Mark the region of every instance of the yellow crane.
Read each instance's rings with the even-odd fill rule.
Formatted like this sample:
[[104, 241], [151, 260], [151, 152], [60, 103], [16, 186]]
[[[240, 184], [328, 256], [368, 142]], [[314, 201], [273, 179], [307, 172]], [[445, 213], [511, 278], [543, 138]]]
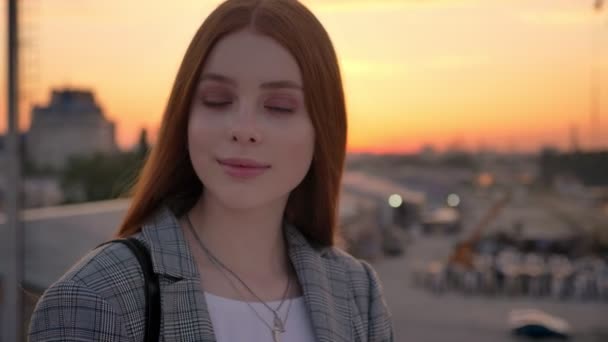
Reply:
[[501, 212], [510, 200], [511, 196], [511, 192], [506, 192], [503, 196], [492, 205], [477, 224], [473, 230], [470, 237], [456, 246], [449, 258], [449, 264], [457, 264], [470, 270], [473, 266], [474, 248], [475, 246], [481, 238], [483, 232], [489, 225]]

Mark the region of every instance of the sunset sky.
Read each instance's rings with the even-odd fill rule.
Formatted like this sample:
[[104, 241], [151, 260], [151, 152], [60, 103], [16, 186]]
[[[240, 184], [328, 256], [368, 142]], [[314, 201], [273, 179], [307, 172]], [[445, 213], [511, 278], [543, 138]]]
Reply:
[[[569, 149], [571, 127], [576, 127], [581, 147], [608, 148], [608, 3], [601, 12], [593, 12], [593, 0], [308, 0], [303, 2], [316, 14], [330, 34], [340, 58], [349, 112], [349, 150], [354, 151], [395, 152], [419, 150], [422, 145], [431, 144], [441, 149], [452, 146], [475, 150], [486, 148], [513, 151], [532, 151], [546, 145]], [[148, 128], [155, 135], [179, 63], [194, 32], [219, 1], [185, 0], [160, 1], [142, 0], [22, 0], [22, 80], [21, 127], [27, 130], [32, 104], [47, 104], [51, 88], [72, 87], [93, 89], [107, 116], [117, 123], [117, 140], [125, 149], [134, 144], [141, 128]], [[596, 139], [590, 137], [590, 72], [594, 54], [601, 71], [601, 112]], [[6, 129], [6, 1], [1, 1], [0, 51], [0, 132]]]

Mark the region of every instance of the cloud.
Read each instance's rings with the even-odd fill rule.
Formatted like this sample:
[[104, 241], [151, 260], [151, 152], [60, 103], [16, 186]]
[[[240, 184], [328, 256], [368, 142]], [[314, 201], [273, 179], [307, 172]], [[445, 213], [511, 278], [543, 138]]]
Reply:
[[391, 62], [356, 59], [343, 59], [340, 64], [342, 69], [346, 74], [360, 76], [373, 76], [382, 78], [400, 76], [408, 72], [405, 63], [399, 63]]
[[593, 19], [593, 11], [586, 9], [575, 10], [573, 9], [567, 9], [569, 10], [555, 11], [550, 11], [522, 12], [517, 15], [518, 19], [525, 23], [546, 26], [576, 26], [587, 25], [591, 23]]
[[419, 8], [442, 7], [468, 4], [480, 1], [481, 0], [305, 0], [304, 3], [316, 11], [327, 13], [361, 12], [378, 11], [388, 11], [408, 9]]
[[422, 62], [420, 65], [422, 68], [443, 70], [448, 69], [457, 69], [473, 67], [485, 65], [491, 62], [487, 56], [479, 55], [440, 55]]
[[401, 62], [397, 61], [385, 61], [358, 59], [342, 59], [340, 64], [344, 73], [348, 75], [379, 78], [396, 78], [423, 71], [452, 70], [483, 66], [487, 65], [491, 62], [488, 57], [481, 55], [441, 55], [417, 60], [410, 60]]

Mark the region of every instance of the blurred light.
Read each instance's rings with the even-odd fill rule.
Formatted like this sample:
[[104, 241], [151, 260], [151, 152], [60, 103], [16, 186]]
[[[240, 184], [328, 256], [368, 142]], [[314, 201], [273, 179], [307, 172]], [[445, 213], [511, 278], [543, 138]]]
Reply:
[[520, 174], [518, 178], [520, 183], [524, 185], [528, 185], [532, 184], [533, 180], [533, 176], [529, 173], [528, 172], [524, 172]]
[[485, 187], [491, 186], [494, 182], [494, 178], [492, 174], [486, 172], [482, 172], [478, 177], [477, 181], [480, 186]]
[[457, 207], [460, 203], [460, 199], [458, 195], [453, 193], [447, 196], [447, 204], [451, 207]]
[[389, 197], [388, 202], [391, 207], [395, 208], [400, 207], [403, 202], [402, 198], [401, 196], [397, 194], [394, 194]]
[[603, 4], [604, 1], [602, 0], [595, 0], [594, 5], [594, 10], [599, 12], [600, 11], [601, 11]]

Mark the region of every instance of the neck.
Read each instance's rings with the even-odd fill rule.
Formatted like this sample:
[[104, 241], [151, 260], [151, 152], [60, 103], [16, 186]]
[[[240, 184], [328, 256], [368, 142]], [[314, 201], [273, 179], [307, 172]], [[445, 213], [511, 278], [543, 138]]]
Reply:
[[[285, 201], [271, 203], [262, 208], [238, 210], [224, 206], [218, 201], [203, 195], [188, 214], [194, 230], [211, 253], [223, 263], [239, 275], [257, 277], [280, 277], [290, 272], [282, 226], [282, 218], [285, 205]], [[204, 260], [204, 264], [208, 264], [208, 260]]]

